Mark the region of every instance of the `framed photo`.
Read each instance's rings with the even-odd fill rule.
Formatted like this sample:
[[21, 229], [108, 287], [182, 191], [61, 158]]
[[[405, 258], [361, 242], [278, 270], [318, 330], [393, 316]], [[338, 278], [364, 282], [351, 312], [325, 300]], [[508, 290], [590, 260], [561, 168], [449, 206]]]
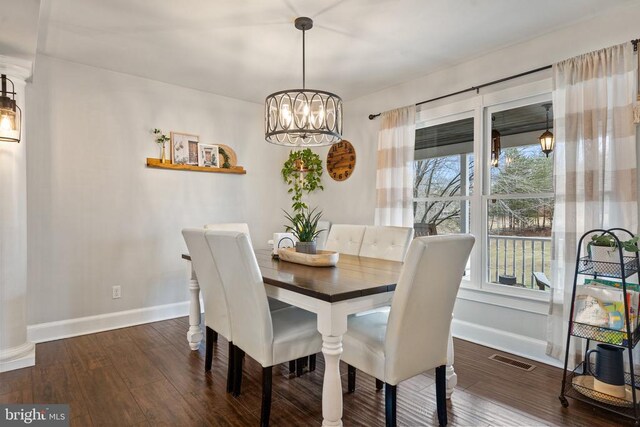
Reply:
[[219, 149], [218, 145], [204, 144], [199, 144], [199, 166], [208, 167], [220, 168], [219, 155]]
[[174, 132], [170, 132], [171, 144], [171, 160], [173, 164], [198, 165], [199, 163], [199, 149], [198, 151], [199, 136], [189, 134]]

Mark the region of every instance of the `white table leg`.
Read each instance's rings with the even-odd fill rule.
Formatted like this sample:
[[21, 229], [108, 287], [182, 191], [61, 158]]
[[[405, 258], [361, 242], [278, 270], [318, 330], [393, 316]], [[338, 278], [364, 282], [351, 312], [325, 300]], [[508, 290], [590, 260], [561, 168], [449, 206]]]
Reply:
[[457, 384], [457, 374], [455, 373], [453, 365], [454, 361], [454, 352], [452, 336], [450, 331], [448, 342], [447, 362], [446, 371], [446, 380], [447, 384], [446, 393], [446, 398], [450, 399], [455, 387]]
[[322, 350], [325, 362], [325, 368], [323, 384], [322, 402], [323, 426], [342, 426], [342, 417], [343, 409], [341, 380], [340, 376], [339, 367], [340, 358], [342, 353], [342, 336], [337, 336], [323, 335], [323, 345]]
[[326, 307], [318, 312], [318, 329], [323, 338], [323, 345], [322, 350], [325, 362], [325, 369], [323, 383], [322, 404], [323, 426], [342, 426], [342, 416], [343, 410], [342, 389], [339, 365], [341, 355], [343, 351], [342, 344], [342, 336], [346, 332], [347, 320], [347, 315], [341, 313], [330, 304], [327, 303]]
[[203, 332], [200, 326], [201, 320], [200, 293], [200, 288], [191, 262], [189, 262], [190, 278], [189, 282], [190, 300], [189, 329], [187, 333], [187, 339], [192, 350], [197, 350], [203, 338]]

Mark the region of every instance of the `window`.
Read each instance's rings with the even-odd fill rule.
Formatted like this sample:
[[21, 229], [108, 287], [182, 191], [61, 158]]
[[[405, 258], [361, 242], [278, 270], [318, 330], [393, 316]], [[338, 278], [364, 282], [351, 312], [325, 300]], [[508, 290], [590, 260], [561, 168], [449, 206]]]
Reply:
[[433, 234], [436, 229], [438, 234], [459, 233], [469, 233], [470, 196], [473, 190], [473, 166], [474, 162], [473, 147], [474, 119], [471, 117], [431, 126], [426, 126], [416, 130], [416, 147], [414, 167], [414, 227], [417, 235]]
[[540, 277], [549, 272], [551, 260], [551, 230], [554, 206], [553, 183], [553, 153], [548, 158], [542, 151], [537, 139], [546, 129], [544, 102], [527, 105], [491, 113], [492, 134], [500, 133], [500, 148], [497, 165], [491, 165], [489, 175], [489, 196], [486, 200], [487, 270], [488, 281], [492, 283], [548, 291]]
[[[414, 224], [417, 235], [423, 235], [434, 229], [440, 234], [471, 232], [476, 236], [476, 243], [465, 274], [466, 288], [476, 288], [511, 296], [524, 296], [543, 302], [548, 296], [548, 289], [544, 284], [544, 274], [550, 277], [551, 233], [554, 205], [553, 180], [553, 153], [546, 157], [539, 146], [538, 138], [546, 129], [546, 110], [543, 104], [550, 103], [550, 81], [543, 81], [486, 95], [418, 112], [416, 127], [414, 201]], [[499, 131], [501, 145], [496, 165], [492, 166], [491, 146], [492, 130]]]

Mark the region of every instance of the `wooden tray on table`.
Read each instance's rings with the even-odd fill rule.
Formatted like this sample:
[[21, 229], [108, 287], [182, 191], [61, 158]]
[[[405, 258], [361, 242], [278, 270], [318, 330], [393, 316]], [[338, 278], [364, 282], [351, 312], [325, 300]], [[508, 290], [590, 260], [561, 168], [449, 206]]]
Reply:
[[338, 263], [339, 256], [339, 252], [318, 250], [316, 254], [309, 254], [298, 252], [296, 252], [295, 248], [279, 248], [278, 253], [279, 259], [285, 261], [300, 264], [316, 267], [329, 267], [334, 266]]

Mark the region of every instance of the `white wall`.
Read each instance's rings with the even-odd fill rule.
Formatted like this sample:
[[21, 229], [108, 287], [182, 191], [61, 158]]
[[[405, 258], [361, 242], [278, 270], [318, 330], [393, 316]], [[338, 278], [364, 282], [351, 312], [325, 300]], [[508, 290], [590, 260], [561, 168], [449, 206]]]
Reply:
[[[27, 274], [27, 176], [26, 172], [27, 156], [26, 149], [27, 141], [26, 134], [22, 131], [19, 143], [2, 141], [0, 145], [0, 372], [23, 368], [35, 364], [35, 346], [27, 339], [27, 307], [28, 303]], [[25, 105], [25, 93], [26, 81], [31, 75], [31, 62], [0, 55], [0, 74], [5, 74], [12, 81], [16, 100], [21, 111], [22, 124], [28, 122], [29, 112]]]
[[[606, 14], [521, 44], [515, 45], [403, 84], [345, 103], [344, 136], [356, 147], [357, 163], [354, 174], [345, 182], [337, 183], [329, 179], [326, 185], [326, 191], [313, 198], [314, 202], [323, 209], [327, 218], [337, 222], [372, 223], [374, 219], [376, 166], [376, 150], [379, 119], [370, 121], [368, 115], [404, 106], [540, 67], [591, 51], [628, 41], [640, 37], [640, 31], [637, 24], [640, 20], [640, 5], [636, 2], [615, 8]], [[543, 306], [538, 308], [538, 313], [518, 310], [475, 301], [465, 296], [456, 306], [456, 319], [501, 331], [516, 334], [535, 341], [540, 353], [544, 352], [546, 317]], [[520, 80], [526, 82], [549, 77], [551, 72], [547, 71]], [[502, 85], [481, 90], [481, 94], [506, 87]], [[460, 100], [460, 96], [439, 102], [439, 104]], [[472, 92], [461, 97], [475, 96]], [[326, 150], [321, 150], [322, 156], [326, 156]], [[509, 84], [520, 84], [519, 80]], [[537, 357], [542, 354], [531, 355]]]
[[[27, 89], [30, 108], [28, 159], [28, 182], [29, 324], [41, 323], [187, 300], [184, 265], [179, 257], [184, 248], [179, 229], [214, 221], [248, 221], [257, 246], [282, 224], [280, 209], [290, 205], [278, 172], [289, 151], [263, 142], [262, 106], [37, 55], [33, 85]], [[640, 3], [617, 7], [607, 14], [401, 85], [345, 103], [345, 136], [357, 149], [357, 162], [354, 175], [344, 182], [335, 182], [325, 175], [325, 191], [311, 197], [310, 204], [324, 210], [326, 219], [336, 222], [372, 224], [374, 219], [376, 150], [379, 121], [368, 121], [368, 114], [396, 108], [569, 58], [582, 53], [637, 38]], [[200, 134], [202, 141], [232, 145], [249, 174], [244, 176], [156, 170], [144, 167], [145, 158], [159, 155], [149, 130], [154, 127]], [[468, 298], [460, 299], [455, 311], [457, 320], [503, 331], [543, 343], [545, 316], [532, 310], [520, 311]], [[111, 300], [111, 285], [123, 286], [123, 299]], [[323, 159], [328, 149], [317, 149]]]
[[[28, 158], [28, 259], [29, 325], [184, 301], [188, 299], [185, 264], [180, 258], [185, 246], [180, 232], [182, 228], [201, 226], [208, 222], [245, 221], [249, 223], [255, 244], [264, 246], [269, 234], [282, 225], [280, 209], [288, 205], [285, 188], [279, 176], [280, 166], [289, 151], [265, 143], [263, 135], [263, 106], [38, 55], [33, 82], [28, 89], [28, 103], [30, 107]], [[145, 167], [145, 157], [159, 157], [159, 150], [149, 130], [155, 127], [198, 134], [202, 142], [227, 144], [237, 152], [239, 163], [247, 169], [247, 175], [216, 174], [152, 169]], [[122, 298], [113, 300], [110, 293], [113, 285], [122, 285]]]

